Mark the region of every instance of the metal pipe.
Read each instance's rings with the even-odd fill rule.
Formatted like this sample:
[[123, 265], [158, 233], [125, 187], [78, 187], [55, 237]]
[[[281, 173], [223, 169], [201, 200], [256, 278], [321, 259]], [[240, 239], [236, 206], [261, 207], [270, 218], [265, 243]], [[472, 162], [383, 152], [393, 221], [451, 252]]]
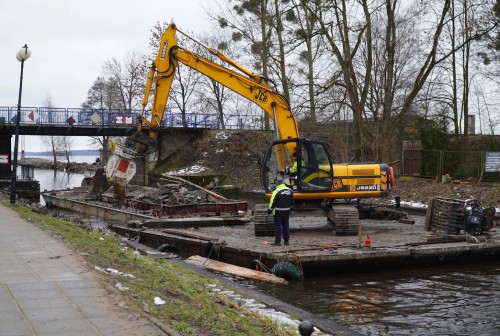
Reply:
[[20, 111], [21, 105], [22, 87], [24, 60], [21, 60], [21, 71], [20, 80], [19, 93], [17, 109], [16, 120], [15, 136], [14, 149], [14, 155], [12, 171], [11, 189], [10, 198], [10, 203], [15, 204], [16, 202], [16, 185], [17, 169], [18, 161], [17, 163], [18, 153], [18, 146], [20, 126]]
[[16, 199], [16, 188], [17, 166], [18, 148], [20, 125], [20, 115], [22, 91], [23, 75], [24, 64], [25, 60], [30, 57], [30, 52], [26, 44], [19, 51], [16, 56], [21, 63], [21, 67], [20, 80], [18, 102], [17, 109], [15, 134], [14, 155], [12, 173], [11, 187], [10, 194], [10, 203], [15, 205]]

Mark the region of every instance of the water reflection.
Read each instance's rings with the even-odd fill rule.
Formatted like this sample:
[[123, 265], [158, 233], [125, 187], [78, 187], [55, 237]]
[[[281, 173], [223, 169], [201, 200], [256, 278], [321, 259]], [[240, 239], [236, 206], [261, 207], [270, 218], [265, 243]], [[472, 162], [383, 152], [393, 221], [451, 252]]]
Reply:
[[325, 277], [312, 277], [288, 287], [257, 284], [258, 288], [291, 304], [322, 317], [350, 325], [355, 330], [365, 335], [500, 335], [500, 322], [497, 317], [500, 306], [500, 268], [492, 263], [477, 264], [466, 264], [436, 268], [406, 269], [366, 274], [340, 275]]
[[[78, 173], [72, 173], [65, 171], [58, 171], [43, 169], [34, 169], [34, 178], [40, 182], [40, 189], [43, 193], [44, 190], [60, 190], [80, 186], [82, 181], [84, 177], [84, 174]], [[40, 202], [42, 205], [45, 204], [42, 197], [40, 197]]]

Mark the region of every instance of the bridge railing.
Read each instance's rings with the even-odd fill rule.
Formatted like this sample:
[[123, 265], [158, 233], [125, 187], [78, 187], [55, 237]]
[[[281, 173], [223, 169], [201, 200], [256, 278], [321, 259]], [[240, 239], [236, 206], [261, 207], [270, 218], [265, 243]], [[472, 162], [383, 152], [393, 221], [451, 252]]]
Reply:
[[[126, 111], [118, 109], [94, 109], [72, 108], [30, 107], [21, 107], [20, 112], [20, 125], [50, 125], [73, 126], [100, 126], [123, 127], [133, 127], [137, 122], [137, 118], [141, 114], [142, 110], [136, 110]], [[254, 115], [234, 115], [226, 118], [224, 128], [229, 129], [263, 129], [263, 118]], [[202, 128], [221, 129], [223, 128], [216, 115], [212, 114], [186, 113], [184, 116], [186, 123], [186, 127], [193, 128]], [[164, 127], [184, 127], [182, 113], [178, 112], [165, 112], [161, 125]], [[17, 107], [0, 106], [0, 124], [15, 124], [17, 116]], [[151, 112], [149, 111], [145, 111], [145, 117], [149, 119]]]

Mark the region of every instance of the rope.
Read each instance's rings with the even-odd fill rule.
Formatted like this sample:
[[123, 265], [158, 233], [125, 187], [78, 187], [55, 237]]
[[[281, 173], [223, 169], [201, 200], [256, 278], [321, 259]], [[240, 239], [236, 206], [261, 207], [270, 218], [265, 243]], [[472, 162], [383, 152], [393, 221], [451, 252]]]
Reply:
[[261, 256], [259, 256], [259, 259], [253, 261], [256, 263], [255, 268], [257, 271], [261, 271], [269, 273], [272, 273], [272, 269], [266, 266], [261, 260]]

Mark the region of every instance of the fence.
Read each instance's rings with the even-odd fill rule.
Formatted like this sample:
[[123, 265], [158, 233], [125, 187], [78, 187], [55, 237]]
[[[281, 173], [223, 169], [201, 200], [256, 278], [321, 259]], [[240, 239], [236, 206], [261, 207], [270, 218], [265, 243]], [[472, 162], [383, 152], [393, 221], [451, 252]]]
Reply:
[[[441, 180], [443, 175], [447, 174], [454, 178], [462, 179], [471, 178], [486, 181], [500, 181], [500, 172], [485, 172], [486, 151], [453, 151], [431, 150], [403, 150], [403, 175], [410, 176], [410, 175], [429, 178], [433, 178]], [[416, 166], [418, 167], [418, 172], [410, 169]], [[408, 165], [408, 161], [413, 161], [413, 164]], [[416, 157], [418, 161], [417, 165], [414, 162]]]
[[[135, 125], [138, 117], [142, 112], [142, 110], [98, 109], [68, 108], [28, 107], [21, 107], [20, 112], [20, 124], [56, 125], [71, 126], [97, 126], [128, 127]], [[160, 124], [164, 127], [182, 127], [199, 128], [222, 129], [223, 127], [215, 114], [185, 113], [184, 115], [179, 112], [166, 112]], [[256, 130], [263, 129], [263, 117], [252, 115], [232, 115], [226, 117], [224, 129], [243, 129]], [[12, 107], [0, 106], [0, 124], [12, 124], [16, 122], [17, 114], [17, 107]], [[143, 113], [147, 119], [151, 116], [151, 111], [148, 110]]]

